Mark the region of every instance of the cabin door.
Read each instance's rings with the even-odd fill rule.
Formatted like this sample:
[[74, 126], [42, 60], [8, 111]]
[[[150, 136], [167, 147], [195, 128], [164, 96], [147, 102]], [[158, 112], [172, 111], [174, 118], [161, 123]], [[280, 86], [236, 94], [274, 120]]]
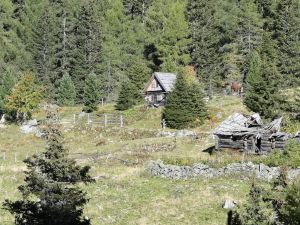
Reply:
[[261, 152], [262, 144], [262, 138], [260, 134], [259, 133], [256, 137], [256, 152], [259, 153]]

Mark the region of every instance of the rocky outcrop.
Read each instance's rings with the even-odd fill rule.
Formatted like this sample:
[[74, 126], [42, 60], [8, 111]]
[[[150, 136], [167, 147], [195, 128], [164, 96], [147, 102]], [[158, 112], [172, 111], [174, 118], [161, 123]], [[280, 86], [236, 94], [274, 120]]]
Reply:
[[[280, 168], [276, 167], [269, 167], [263, 164], [253, 164], [252, 162], [242, 163], [238, 163], [230, 164], [224, 167], [216, 169], [217, 168], [212, 168], [204, 164], [196, 164], [192, 166], [186, 166], [166, 165], [159, 161], [152, 161], [146, 166], [146, 171], [153, 176], [157, 176], [165, 178], [176, 179], [202, 178], [216, 178], [222, 176], [227, 176], [238, 175], [246, 177], [252, 177], [254, 176], [258, 178], [266, 181], [270, 181], [273, 179], [278, 177], [280, 172]], [[296, 169], [290, 169], [288, 172], [288, 178], [293, 179], [300, 174], [300, 168]]]

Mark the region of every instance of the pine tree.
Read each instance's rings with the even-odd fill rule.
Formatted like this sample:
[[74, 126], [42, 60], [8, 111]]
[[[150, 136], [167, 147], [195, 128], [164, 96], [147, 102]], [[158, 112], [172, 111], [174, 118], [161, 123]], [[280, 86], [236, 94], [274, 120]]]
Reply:
[[68, 152], [63, 145], [63, 140], [58, 119], [57, 118], [57, 112], [52, 110], [48, 110], [44, 133], [46, 134], [47, 144], [45, 152], [40, 155], [35, 155], [24, 161], [27, 167], [25, 183], [18, 188], [22, 195], [20, 200], [14, 201], [6, 200], [4, 204], [5, 209], [9, 210], [15, 217], [16, 224], [21, 225], [89, 225], [91, 221], [82, 218], [83, 208], [88, 201], [85, 192], [81, 190], [79, 184], [84, 183], [86, 184], [94, 181], [89, 174], [90, 166], [81, 167], [76, 164], [75, 160], [68, 158]]
[[300, 180], [298, 179], [286, 190], [285, 202], [281, 211], [281, 219], [284, 224], [295, 225], [299, 225], [300, 223], [300, 219], [299, 221], [300, 215], [300, 203], [299, 198], [300, 200]]
[[136, 17], [138, 17], [142, 22], [144, 25], [146, 18], [146, 13], [153, 0], [123, 0], [124, 7], [126, 15], [130, 15], [131, 19], [133, 19]]
[[297, 88], [295, 92], [296, 92], [295, 95], [294, 111], [299, 114], [296, 115], [296, 117], [300, 122], [300, 88]]
[[284, 77], [285, 84], [289, 86], [293, 86], [299, 84], [300, 74], [300, 64], [299, 60], [300, 56], [300, 29], [299, 31], [300, 23], [300, 2], [297, 0], [280, 0], [277, 7], [276, 11], [275, 20], [275, 33], [274, 37], [277, 42], [277, 46], [279, 50], [279, 58], [280, 56], [279, 67], [280, 71]]
[[166, 105], [163, 111], [163, 117], [166, 121], [166, 125], [171, 128], [180, 129], [197, 126], [202, 123], [206, 115], [206, 109], [205, 105], [203, 101], [203, 92], [200, 86], [194, 81], [190, 84], [184, 76], [180, 74], [177, 78], [174, 89], [168, 96]]
[[127, 82], [123, 82], [121, 88], [117, 102], [116, 107], [116, 109], [122, 111], [127, 110], [131, 108], [136, 104], [140, 97], [139, 93], [136, 86], [131, 82], [129, 81], [125, 81]]
[[276, 51], [274, 47], [274, 44], [270, 37], [268, 33], [266, 33], [263, 38], [263, 43], [260, 52], [260, 56], [256, 53], [253, 54], [251, 59], [249, 71], [246, 80], [246, 88], [247, 90], [244, 102], [248, 108], [257, 113], [267, 118], [272, 118], [278, 115], [282, 106], [282, 102], [279, 91], [279, 85], [281, 81], [281, 77], [276, 67], [277, 59]]
[[73, 82], [69, 74], [65, 73], [61, 79], [60, 78], [60, 83], [58, 88], [57, 101], [59, 105], [64, 106], [73, 106], [75, 101], [76, 95], [75, 87]]
[[13, 115], [14, 113], [16, 121], [21, 122], [31, 118], [33, 112], [34, 112], [38, 109], [38, 105], [42, 99], [43, 95], [42, 88], [36, 84], [35, 76], [31, 73], [27, 73], [22, 76], [20, 80], [15, 86], [12, 91], [10, 95], [6, 97], [5, 102], [5, 111]]
[[97, 110], [97, 106], [99, 99], [99, 89], [97, 85], [97, 78], [95, 74], [94, 73], [90, 73], [85, 82], [83, 99], [84, 103], [84, 106], [83, 111], [84, 111], [89, 113]]

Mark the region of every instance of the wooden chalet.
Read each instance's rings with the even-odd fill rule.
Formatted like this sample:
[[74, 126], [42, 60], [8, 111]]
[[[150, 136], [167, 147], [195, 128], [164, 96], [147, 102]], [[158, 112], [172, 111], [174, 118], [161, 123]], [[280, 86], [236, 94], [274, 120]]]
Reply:
[[153, 106], [155, 107], [164, 106], [166, 102], [167, 96], [172, 90], [176, 81], [176, 75], [172, 73], [169, 73], [155, 72], [152, 76], [149, 81], [145, 87], [144, 92], [146, 97], [145, 98], [147, 102], [148, 106]]
[[275, 149], [283, 150], [288, 140], [293, 139], [300, 141], [299, 133], [295, 135], [287, 134], [289, 133], [280, 132], [282, 118], [277, 119], [266, 125], [263, 125], [259, 115], [257, 114], [247, 117], [239, 113], [235, 113], [223, 122], [219, 127], [215, 129], [213, 133], [216, 138], [216, 149], [238, 149], [246, 152], [253, 153], [263, 154], [271, 152], [274, 148]]

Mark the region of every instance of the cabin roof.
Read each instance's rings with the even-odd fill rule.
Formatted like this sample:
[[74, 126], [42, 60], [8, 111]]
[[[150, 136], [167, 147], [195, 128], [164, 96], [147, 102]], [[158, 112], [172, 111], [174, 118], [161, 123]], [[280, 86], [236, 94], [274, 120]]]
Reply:
[[165, 73], [159, 72], [155, 72], [154, 75], [157, 80], [159, 83], [163, 88], [166, 92], [171, 92], [175, 84], [176, 80], [176, 75], [172, 73]]
[[[171, 92], [175, 84], [176, 80], [176, 74], [171, 73], [155, 72], [152, 76], [151, 78], [145, 87], [144, 91], [148, 91], [147, 90], [149, 86], [153, 80], [154, 79], [158, 82], [159, 86], [163, 89], [164, 92]], [[159, 88], [157, 91], [161, 91]]]
[[259, 115], [260, 114], [254, 114], [251, 116], [247, 117], [239, 113], [234, 113], [234, 114], [230, 116], [214, 130], [213, 134], [218, 136], [219, 135], [225, 135], [242, 136], [255, 135], [259, 133], [265, 133], [274, 134], [279, 132], [281, 126], [282, 118], [277, 119], [266, 125], [263, 125], [262, 121]]

